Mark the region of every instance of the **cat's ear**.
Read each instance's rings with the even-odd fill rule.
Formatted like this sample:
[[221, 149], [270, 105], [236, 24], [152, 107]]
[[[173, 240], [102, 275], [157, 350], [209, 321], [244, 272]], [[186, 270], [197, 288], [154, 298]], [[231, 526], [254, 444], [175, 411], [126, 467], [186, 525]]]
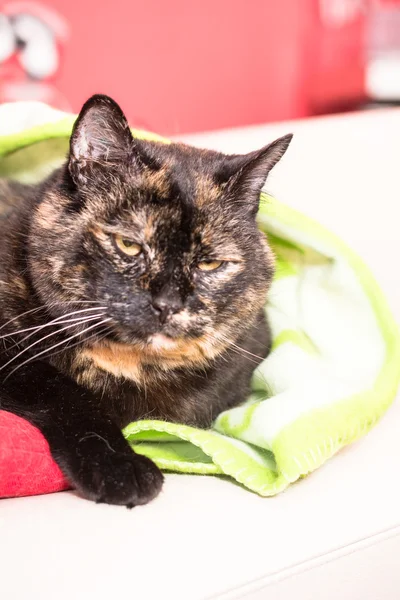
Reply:
[[70, 140], [70, 150], [68, 166], [72, 179], [77, 186], [86, 184], [97, 166], [105, 169], [112, 166], [117, 167], [128, 163], [132, 153], [133, 141], [128, 123], [121, 109], [116, 102], [107, 96], [98, 94], [91, 97], [84, 105], [74, 125]]
[[242, 206], [244, 201], [247, 202], [250, 210], [255, 213], [258, 208], [259, 199], [261, 191], [271, 170], [279, 161], [285, 153], [292, 139], [293, 134], [287, 134], [259, 150], [243, 155], [232, 155], [225, 158], [218, 174], [219, 181], [227, 186], [231, 198], [238, 198]]

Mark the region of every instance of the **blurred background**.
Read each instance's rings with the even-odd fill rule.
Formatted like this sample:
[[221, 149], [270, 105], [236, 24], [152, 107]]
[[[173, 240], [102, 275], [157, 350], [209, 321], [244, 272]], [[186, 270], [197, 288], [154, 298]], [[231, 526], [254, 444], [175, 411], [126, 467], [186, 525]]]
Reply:
[[77, 112], [91, 93], [102, 92], [113, 96], [123, 107], [132, 125], [170, 135], [294, 119], [315, 115], [364, 109], [400, 102], [400, 0], [200, 0], [84, 0], [80, 3], [61, 0], [41, 0], [37, 2], [10, 2], [0, 5], [0, 102], [23, 100], [39, 100], [60, 109]]

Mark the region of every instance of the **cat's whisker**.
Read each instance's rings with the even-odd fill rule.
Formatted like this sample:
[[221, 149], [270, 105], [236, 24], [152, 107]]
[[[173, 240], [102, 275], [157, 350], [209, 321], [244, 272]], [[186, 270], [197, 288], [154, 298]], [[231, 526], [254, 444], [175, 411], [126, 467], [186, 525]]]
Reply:
[[[86, 323], [97, 319], [106, 315], [104, 313], [98, 315], [81, 317], [62, 321], [58, 321], [57, 323], [52, 322], [33, 328], [32, 327], [33, 331], [16, 342], [11, 346], [7, 349], [10, 350], [15, 347], [20, 346], [24, 342], [31, 337], [35, 335], [47, 327], [54, 327], [63, 324], [73, 324], [78, 325], [81, 323]], [[23, 333], [24, 331], [24, 330], [18, 331], [13, 334], [9, 334], [10, 336], [13, 335]], [[1, 338], [2, 339], [9, 336], [6, 335]], [[28, 331], [31, 329], [27, 328], [25, 331]], [[60, 329], [57, 330], [60, 331]]]
[[5, 323], [0, 327], [0, 330], [16, 320], [25, 316], [29, 314], [32, 314], [41, 310], [47, 309], [46, 305], [42, 306], [38, 307], [24, 312], [11, 319]]
[[47, 359], [52, 357], [60, 353], [65, 352], [65, 350], [69, 350], [77, 346], [84, 344], [93, 338], [97, 338], [98, 342], [104, 339], [111, 330], [109, 327], [106, 327], [100, 331], [96, 331], [87, 337], [76, 342], [72, 344], [68, 343], [60, 349], [46, 357]]
[[256, 364], [259, 364], [258, 361], [259, 360], [263, 361], [265, 358], [255, 354], [239, 346], [234, 342], [224, 335], [223, 334], [219, 334], [221, 338], [227, 345], [233, 351], [245, 358]]
[[255, 359], [264, 360], [265, 357], [260, 356], [253, 353], [239, 346], [234, 343], [231, 343], [231, 347], [235, 348], [235, 349], [248, 355], [255, 358]]
[[252, 358], [252, 357], [245, 354], [244, 354], [235, 348], [231, 346], [230, 350], [236, 354], [248, 360], [254, 364], [257, 365], [259, 364], [259, 361], [256, 360]]
[[[34, 342], [25, 348], [15, 356], [10, 359], [10, 360], [0, 367], [0, 372], [10, 364], [16, 360], [22, 355], [29, 351], [30, 349], [46, 340], [47, 339], [56, 335], [72, 327], [77, 327], [78, 323], [73, 323], [62, 328], [45, 336]], [[92, 321], [93, 319], [89, 317], [87, 320], [83, 320], [79, 324], [84, 324], [89, 321]], [[111, 319], [107, 319], [105, 322]]]
[[[17, 335], [31, 331], [31, 333], [23, 338], [17, 343], [21, 343], [36, 333], [40, 331], [44, 328], [67, 323], [79, 322], [83, 317], [78, 317], [73, 319], [59, 320], [65, 318], [65, 316], [62, 316], [47, 323], [40, 325], [15, 331], [4, 335], [0, 337], [0, 339], [3, 339]], [[95, 315], [90, 318], [97, 318], [103, 315]]]
[[249, 355], [245, 354], [238, 349], [234, 347], [227, 341], [227, 344], [226, 351], [229, 347], [229, 350], [242, 357], [257, 365], [259, 364], [259, 361], [257, 361], [251, 356], [247, 356]]
[[[98, 327], [112, 320], [108, 318], [86, 328], [83, 332], [79, 332], [62, 341], [55, 344], [49, 348], [45, 349], [31, 357], [13, 369], [7, 376], [4, 380], [5, 381], [14, 373], [20, 368], [32, 361], [52, 350], [57, 347], [64, 344], [72, 339], [84, 334], [96, 327]], [[15, 357], [0, 369], [1, 370], [11, 362], [23, 354], [25, 350]], [[29, 348], [36, 344], [36, 343], [30, 346]]]
[[[59, 303], [55, 302], [48, 305], [44, 305], [25, 311], [9, 320], [0, 327], [0, 331], [1, 330], [11, 323], [27, 315], [36, 313], [42, 310], [45, 310], [49, 308], [49, 306], [59, 306]], [[84, 303], [97, 304], [100, 302], [98, 301], [75, 300], [77, 301], [65, 301], [64, 304], [75, 304]]]
[[61, 300], [63, 301], [52, 303], [57, 306], [64, 304], [99, 304], [100, 302], [101, 301], [91, 300], [92, 301], [86, 300]]
[[55, 322], [59, 321], [58, 320], [66, 318], [72, 316], [76, 314], [80, 314], [86, 312], [98, 310], [104, 310], [108, 307], [102, 306], [97, 306], [95, 307], [91, 307], [83, 309], [82, 309], [68, 313], [62, 315], [53, 320]]

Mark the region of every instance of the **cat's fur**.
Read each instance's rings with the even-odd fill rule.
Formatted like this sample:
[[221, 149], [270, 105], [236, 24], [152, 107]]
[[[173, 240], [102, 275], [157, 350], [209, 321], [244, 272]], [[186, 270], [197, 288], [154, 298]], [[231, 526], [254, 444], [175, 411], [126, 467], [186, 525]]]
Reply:
[[[16, 207], [0, 221], [0, 366], [0, 408], [19, 414], [40, 428], [48, 441], [53, 456], [72, 483], [84, 496], [99, 501], [130, 506], [146, 503], [158, 494], [164, 477], [149, 459], [133, 453], [119, 430], [133, 420], [142, 418], [163, 419], [205, 427], [221, 412], [245, 400], [253, 370], [270, 349], [270, 337], [263, 308], [274, 270], [272, 253], [256, 222], [260, 191], [269, 172], [286, 150], [292, 136], [287, 136], [254, 153], [230, 156], [182, 145], [132, 139], [125, 117], [115, 102], [104, 96], [94, 96], [85, 104], [73, 129], [67, 162], [40, 185], [29, 186], [3, 181], [0, 185], [3, 205]], [[143, 248], [139, 256], [126, 256], [115, 244], [115, 234], [120, 234]], [[199, 264], [211, 260], [224, 262], [213, 271], [200, 271]]]

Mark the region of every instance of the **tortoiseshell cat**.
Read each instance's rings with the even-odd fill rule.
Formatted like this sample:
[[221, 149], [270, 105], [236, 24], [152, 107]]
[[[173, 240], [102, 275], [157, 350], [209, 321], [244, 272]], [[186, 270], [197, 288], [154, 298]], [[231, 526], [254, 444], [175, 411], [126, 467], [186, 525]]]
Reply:
[[159, 493], [164, 477], [150, 460], [132, 452], [120, 429], [133, 420], [149, 417], [207, 427], [220, 412], [245, 400], [254, 368], [269, 352], [270, 338], [263, 308], [274, 270], [273, 257], [266, 240], [255, 224], [260, 192], [268, 174], [287, 149], [291, 134], [247, 155], [225, 155], [184, 145], [134, 140], [119, 105], [106, 96], [96, 95], [86, 102], [74, 126], [67, 162], [37, 187], [1, 181], [2, 202], [15, 207], [0, 223], [0, 407], [26, 418], [44, 433], [55, 460], [77, 490], [94, 501], [131, 506], [147, 503]]

